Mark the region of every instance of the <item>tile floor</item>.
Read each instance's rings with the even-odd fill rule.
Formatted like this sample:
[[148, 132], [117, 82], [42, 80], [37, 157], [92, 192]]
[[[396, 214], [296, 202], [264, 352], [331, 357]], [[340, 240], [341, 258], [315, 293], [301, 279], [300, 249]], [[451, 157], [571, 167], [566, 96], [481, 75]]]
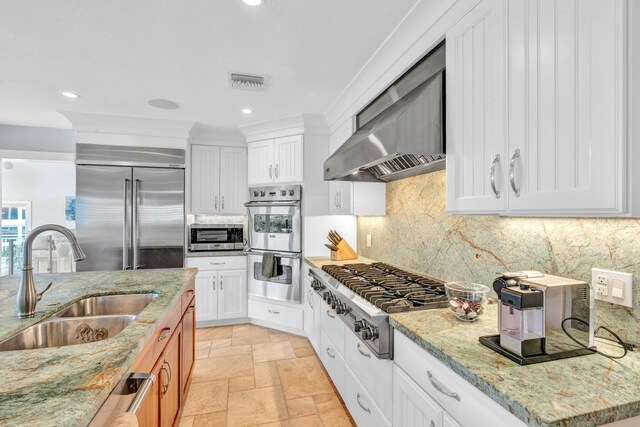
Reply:
[[320, 426], [328, 427], [355, 426], [309, 341], [305, 338], [250, 324], [196, 329], [196, 359], [192, 376], [192, 383], [185, 402], [180, 427], [267, 426], [307, 427]]

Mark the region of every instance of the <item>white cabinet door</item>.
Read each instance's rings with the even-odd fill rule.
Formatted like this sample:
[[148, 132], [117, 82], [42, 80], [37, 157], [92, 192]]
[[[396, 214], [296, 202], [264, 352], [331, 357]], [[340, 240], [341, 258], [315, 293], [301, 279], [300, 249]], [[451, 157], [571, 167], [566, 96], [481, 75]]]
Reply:
[[445, 412], [444, 411], [443, 418], [443, 427], [462, 427], [458, 423]]
[[218, 304], [219, 302], [218, 319], [242, 318], [247, 316], [247, 297], [246, 270], [230, 270], [228, 271], [220, 271], [218, 274], [219, 289], [218, 294]]
[[247, 143], [248, 173], [248, 185], [267, 184], [273, 182], [274, 176], [274, 139]]
[[324, 301], [322, 299], [316, 292], [312, 292], [313, 318], [313, 323], [309, 339], [316, 350], [316, 352], [320, 352], [321, 322], [321, 309]]
[[217, 285], [218, 277], [218, 273], [214, 271], [203, 271], [197, 273], [195, 280], [196, 302], [196, 321], [200, 322], [201, 321], [216, 320], [218, 317]]
[[303, 139], [302, 135], [295, 135], [295, 136], [276, 138], [274, 141], [274, 157], [275, 161], [274, 170], [274, 182], [282, 183], [287, 182], [303, 182]]
[[506, 184], [506, 107], [505, 69], [507, 60], [505, 49], [506, 8], [505, 0], [483, 0], [447, 32], [446, 68], [447, 112], [448, 123], [447, 142], [446, 190], [447, 194], [446, 208], [449, 213], [499, 213], [505, 210], [507, 197]]
[[304, 281], [303, 292], [305, 295], [304, 302], [304, 313], [303, 326], [305, 334], [310, 339], [312, 334], [314, 317], [313, 316], [313, 302], [312, 295], [313, 291], [311, 288], [311, 282], [305, 276]]
[[191, 145], [191, 213], [215, 213], [219, 212], [220, 204], [219, 196], [220, 182], [220, 172], [219, 168], [220, 160], [220, 148], [215, 146]]
[[393, 371], [394, 376], [393, 381], [393, 425], [407, 427], [438, 427], [442, 426], [443, 411], [437, 403], [432, 399], [401, 369], [397, 366], [394, 366]]
[[352, 200], [351, 200], [353, 189], [353, 183], [342, 181], [332, 181], [329, 183], [330, 193], [329, 210], [330, 214], [342, 215], [353, 214], [352, 207]]
[[246, 209], [244, 205], [247, 197], [246, 170], [247, 161], [246, 154], [246, 150], [243, 148], [221, 147], [219, 168], [220, 176], [220, 201], [220, 213], [229, 214], [246, 214]]
[[623, 0], [538, 1], [509, 0], [508, 67], [509, 151], [506, 163], [513, 162], [511, 169], [514, 175], [509, 191], [510, 213], [541, 215], [613, 214], [624, 211], [624, 161], [626, 83], [625, 85], [627, 1]]

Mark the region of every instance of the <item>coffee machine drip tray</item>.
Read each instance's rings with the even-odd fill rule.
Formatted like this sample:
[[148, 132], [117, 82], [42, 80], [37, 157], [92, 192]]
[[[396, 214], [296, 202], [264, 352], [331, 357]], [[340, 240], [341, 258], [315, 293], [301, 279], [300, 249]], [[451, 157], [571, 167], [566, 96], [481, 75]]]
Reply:
[[478, 339], [482, 344], [498, 353], [519, 364], [520, 365], [527, 365], [551, 361], [592, 354], [596, 353], [596, 348], [578, 348], [570, 350], [549, 354], [543, 354], [524, 357], [514, 353], [504, 348], [500, 344], [500, 334], [482, 336]]

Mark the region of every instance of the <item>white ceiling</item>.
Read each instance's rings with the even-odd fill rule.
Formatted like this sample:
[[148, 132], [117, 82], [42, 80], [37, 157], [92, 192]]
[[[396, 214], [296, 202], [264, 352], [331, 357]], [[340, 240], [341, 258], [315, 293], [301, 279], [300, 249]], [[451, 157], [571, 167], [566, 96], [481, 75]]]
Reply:
[[[68, 128], [71, 124], [55, 110], [66, 110], [115, 115], [199, 121], [211, 126], [224, 128], [301, 113], [323, 114], [417, 0], [265, 0], [263, 7], [247, 7], [239, 0], [1, 0], [0, 5], [0, 123]], [[229, 89], [227, 81], [227, 71], [263, 74], [270, 78], [267, 93]], [[151, 98], [168, 98], [179, 103], [182, 108], [172, 111], [157, 110], [146, 103]], [[80, 93], [81, 99], [71, 100], [59, 96], [62, 89]], [[239, 111], [245, 107], [253, 108], [254, 114], [246, 116]]]

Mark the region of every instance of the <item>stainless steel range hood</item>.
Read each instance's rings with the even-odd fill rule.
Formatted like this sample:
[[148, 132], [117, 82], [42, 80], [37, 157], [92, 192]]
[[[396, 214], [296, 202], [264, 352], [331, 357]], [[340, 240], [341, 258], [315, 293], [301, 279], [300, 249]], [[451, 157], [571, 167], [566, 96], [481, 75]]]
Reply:
[[444, 108], [444, 46], [442, 46], [415, 67], [387, 90], [389, 98], [398, 98], [398, 87], [413, 85], [410, 91], [363, 125], [331, 156], [324, 162], [324, 180], [387, 182], [411, 176], [444, 169], [445, 165]]

